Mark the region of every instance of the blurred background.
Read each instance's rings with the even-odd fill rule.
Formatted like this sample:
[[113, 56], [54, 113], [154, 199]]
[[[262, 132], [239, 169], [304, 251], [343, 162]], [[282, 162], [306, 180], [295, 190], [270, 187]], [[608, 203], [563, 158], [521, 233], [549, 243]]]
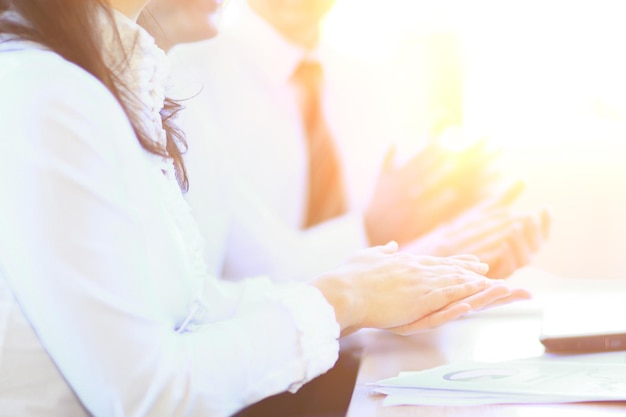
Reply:
[[527, 188], [515, 207], [533, 209], [549, 204], [555, 212], [551, 238], [535, 260], [534, 265], [565, 277], [582, 278], [624, 278], [626, 274], [626, 165], [626, 27], [624, 23], [626, 3], [621, 0], [599, 0], [574, 2], [550, 0], [464, 0], [339, 0], [324, 24], [324, 36], [334, 49], [387, 67], [389, 89], [396, 89], [398, 100], [404, 101], [397, 112], [407, 112], [397, 119], [407, 131], [420, 135], [434, 130], [445, 135], [461, 130], [466, 138], [487, 138], [493, 146], [501, 151], [500, 165], [507, 175], [525, 179]]

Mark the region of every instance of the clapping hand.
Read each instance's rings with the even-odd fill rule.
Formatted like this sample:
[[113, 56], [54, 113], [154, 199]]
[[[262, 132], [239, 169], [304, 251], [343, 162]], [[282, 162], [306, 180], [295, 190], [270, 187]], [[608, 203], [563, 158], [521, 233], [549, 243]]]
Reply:
[[523, 184], [518, 181], [494, 196], [462, 213], [454, 219], [423, 236], [405, 245], [402, 249], [410, 252], [440, 256], [447, 256], [457, 253], [472, 253], [490, 266], [488, 276], [492, 278], [506, 278], [516, 270], [528, 264], [543, 242], [548, 236], [551, 224], [551, 215], [548, 207], [534, 212], [518, 213], [511, 212], [510, 206], [523, 190]]
[[394, 241], [386, 245], [369, 248], [348, 260], [345, 264], [315, 279], [311, 284], [317, 287], [333, 307], [344, 336], [361, 328], [380, 328], [399, 334], [408, 334], [447, 323], [471, 311], [530, 297], [525, 290], [507, 288], [502, 281], [485, 278], [488, 267], [473, 255], [459, 255], [451, 257], [420, 256], [397, 251], [398, 246]]
[[441, 223], [448, 221], [483, 199], [485, 192], [496, 178], [491, 166], [495, 154], [487, 149], [484, 141], [480, 141], [460, 151], [453, 150], [434, 140], [406, 163], [398, 167], [394, 166], [395, 151], [392, 147], [386, 156], [370, 203], [365, 212], [365, 226], [371, 244], [375, 245], [394, 240], [401, 244], [409, 242], [432, 230]]

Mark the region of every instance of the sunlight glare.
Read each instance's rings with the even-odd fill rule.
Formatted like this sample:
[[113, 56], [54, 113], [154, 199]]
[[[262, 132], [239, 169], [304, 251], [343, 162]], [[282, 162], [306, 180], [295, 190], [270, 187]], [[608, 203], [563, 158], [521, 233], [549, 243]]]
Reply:
[[458, 34], [463, 45], [464, 107], [464, 123], [471, 129], [490, 132], [495, 140], [513, 142], [501, 145], [513, 145], [523, 137], [540, 145], [547, 140], [563, 143], [603, 132], [607, 127], [623, 129], [626, 118], [626, 54], [621, 53], [626, 35], [626, 27], [621, 20], [626, 4], [618, 0], [573, 3], [560, 0], [538, 0], [503, 2], [494, 0], [461, 1], [391, 0], [384, 3], [367, 0], [339, 0], [324, 23], [325, 38], [337, 49], [345, 53], [378, 59], [395, 49], [401, 54], [410, 55], [416, 39], [441, 31], [452, 31]]

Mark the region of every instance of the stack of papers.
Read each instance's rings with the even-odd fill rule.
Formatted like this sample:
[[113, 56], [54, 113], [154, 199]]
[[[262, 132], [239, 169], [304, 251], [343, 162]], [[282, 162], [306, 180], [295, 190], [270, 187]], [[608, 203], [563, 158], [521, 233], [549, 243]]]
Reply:
[[559, 362], [522, 360], [495, 363], [470, 362], [452, 364], [417, 372], [402, 372], [396, 377], [382, 380], [372, 385], [372, 390], [387, 395], [383, 405], [457, 405], [461, 406], [490, 404], [557, 403], [599, 401], [626, 401], [626, 364], [579, 362]]

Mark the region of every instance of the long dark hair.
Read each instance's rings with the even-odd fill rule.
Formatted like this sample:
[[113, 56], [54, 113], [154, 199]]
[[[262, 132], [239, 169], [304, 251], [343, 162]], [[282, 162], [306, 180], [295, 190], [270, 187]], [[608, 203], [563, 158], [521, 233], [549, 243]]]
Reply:
[[[30, 40], [44, 45], [57, 53], [67, 60], [74, 63], [90, 73], [104, 84], [116, 98], [128, 117], [140, 143], [147, 151], [173, 160], [179, 185], [185, 192], [188, 188], [188, 180], [182, 156], [187, 147], [184, 135], [175, 125], [174, 120], [177, 114], [183, 107], [172, 99], [165, 99], [165, 105], [161, 112], [162, 125], [166, 133], [167, 142], [165, 149], [146, 133], [139, 120], [139, 115], [131, 109], [140, 109], [142, 104], [138, 103], [132, 91], [129, 91], [106, 64], [103, 55], [100, 17], [102, 12], [113, 22], [112, 11], [107, 0], [0, 0], [0, 34], [11, 34], [22, 39]], [[8, 12], [15, 12], [20, 18], [16, 19], [9, 16]]]

